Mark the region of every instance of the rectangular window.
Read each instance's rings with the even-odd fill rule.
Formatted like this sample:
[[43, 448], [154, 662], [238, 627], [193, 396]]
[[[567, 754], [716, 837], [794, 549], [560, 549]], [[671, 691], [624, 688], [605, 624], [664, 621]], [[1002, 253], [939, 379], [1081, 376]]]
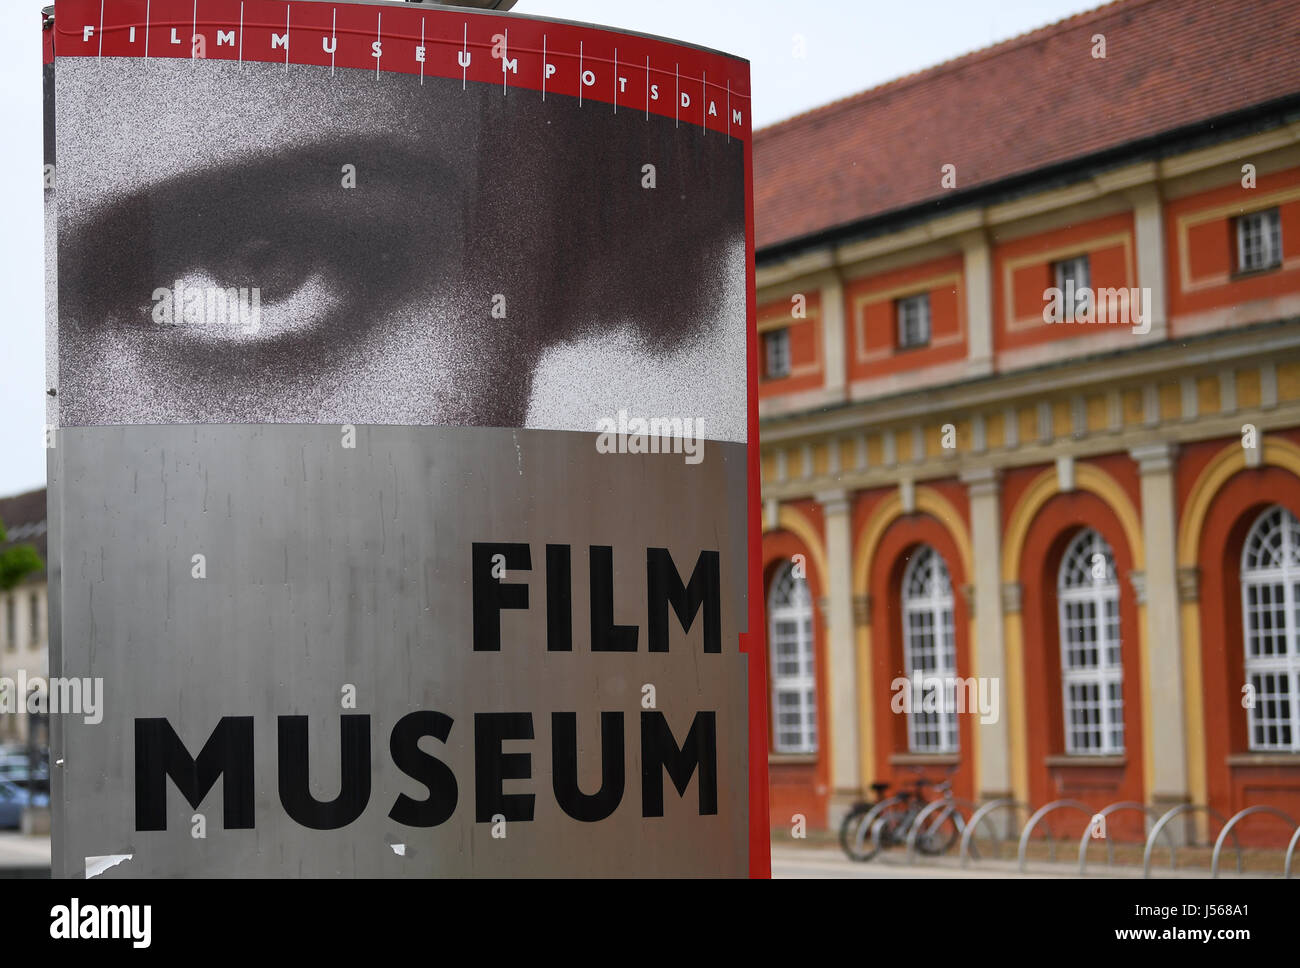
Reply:
[[1072, 755], [1117, 755], [1124, 751], [1122, 676], [1117, 592], [1113, 588], [1100, 591], [1061, 591], [1059, 599], [1064, 697], [1066, 753]]
[[41, 622], [39, 596], [33, 592], [29, 597], [29, 615], [30, 633], [29, 648], [35, 649], [41, 641]]
[[779, 753], [811, 753], [817, 750], [815, 695], [813, 685], [812, 626], [811, 617], [778, 617], [772, 622], [773, 680], [776, 708], [775, 740], [773, 750]]
[[1063, 311], [1067, 320], [1074, 320], [1088, 311], [1091, 294], [1090, 266], [1089, 258], [1086, 254], [1053, 263], [1055, 286], [1061, 291]]
[[764, 336], [765, 366], [765, 375], [767, 379], [777, 379], [786, 377], [790, 375], [791, 364], [788, 327], [766, 332]]
[[896, 300], [898, 335], [898, 349], [906, 349], [926, 346], [930, 343], [931, 320], [929, 292]]
[[768, 620], [773, 711], [772, 752], [779, 754], [811, 754], [818, 750], [817, 738], [812, 603], [806, 581], [794, 573], [793, 566], [788, 566], [774, 582], [768, 604]]
[[15, 651], [17, 646], [16, 595], [12, 594], [6, 597], [5, 616], [5, 643], [6, 651]]
[[1275, 208], [1242, 216], [1236, 219], [1237, 253], [1237, 272], [1249, 272], [1262, 270], [1280, 266], [1282, 261], [1282, 246], [1279, 210]]

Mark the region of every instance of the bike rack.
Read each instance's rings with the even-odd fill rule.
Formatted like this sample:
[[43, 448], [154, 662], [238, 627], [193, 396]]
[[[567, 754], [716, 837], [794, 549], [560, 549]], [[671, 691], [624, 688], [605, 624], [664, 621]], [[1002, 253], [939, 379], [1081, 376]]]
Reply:
[[[1031, 835], [1039, 820], [1053, 811], [1064, 808], [1078, 809], [1085, 813], [1090, 819], [1093, 815], [1092, 809], [1080, 801], [1067, 799], [1063, 799], [1050, 802], [1042, 807], [1031, 816], [1022, 832], [1019, 843], [1018, 858], [1018, 869], [1022, 874], [1025, 868], [1027, 847]], [[1049, 861], [1055, 861], [1055, 842], [1048, 827]]]
[[885, 808], [905, 801], [908, 797], [903, 794], [896, 794], [876, 803], [863, 817], [859, 824], [858, 829], [872, 831], [873, 843], [878, 836], [878, 831], [872, 830], [880, 814]]
[[[1126, 801], [1110, 804], [1093, 816], [1094, 820], [1098, 817], [1104, 818], [1113, 812], [1128, 809], [1139, 810], [1151, 818], [1159, 819], [1155, 809], [1133, 801]], [[1086, 871], [1087, 851], [1091, 837], [1091, 823], [1081, 836], [1079, 850], [1079, 874], [1084, 875]], [[1113, 842], [1110, 837], [1105, 837], [1107, 852], [1107, 867], [1113, 867]], [[1176, 845], [1171, 833], [1169, 837], [1171, 868], [1175, 866]]]
[[[970, 852], [974, 833], [977, 829], [993, 812], [1004, 809], [1029, 811], [1029, 806], [1010, 798], [998, 798], [981, 805], [972, 815], [963, 832], [960, 845], [961, 865], [966, 868], [971, 857]], [[995, 845], [1001, 843], [1001, 838], [996, 835], [996, 827], [993, 837]], [[994, 856], [999, 854], [995, 847]]]
[[[1276, 816], [1297, 827], [1297, 833], [1300, 833], [1300, 827], [1292, 817], [1280, 810], [1271, 806], [1259, 805], [1240, 810], [1230, 818], [1217, 838], [1212, 856], [1211, 871], [1211, 877], [1216, 879], [1218, 870], [1218, 862], [1221, 846], [1226, 836], [1239, 821], [1250, 815], [1258, 813], [1266, 813]], [[1238, 856], [1238, 873], [1241, 873], [1241, 851], [1239, 842], [1237, 842]], [[1288, 869], [1291, 850], [1296, 843], [1294, 834], [1287, 853]]]
[[[907, 831], [906, 840], [907, 860], [909, 864], [914, 864], [916, 857], [916, 840], [924, 819], [937, 808], [946, 805], [954, 807], [967, 807], [973, 812], [979, 808], [974, 802], [958, 798], [949, 798], [945, 797], [929, 802], [912, 820]], [[955, 808], [954, 812], [961, 832], [964, 833], [966, 822], [959, 810]]]
[[[1204, 812], [1214, 817], [1222, 824], [1226, 824], [1227, 820], [1220, 812], [1209, 806], [1192, 804], [1182, 804], [1172, 808], [1159, 818], [1149, 834], [1144, 851], [1143, 866], [1143, 878], [1150, 878], [1150, 859], [1156, 836], [1174, 817], [1191, 812]], [[1238, 873], [1242, 873], [1242, 857], [1239, 839], [1234, 832], [1233, 838], [1237, 851], [1237, 865]], [[1171, 869], [1176, 869], [1176, 859], [1171, 856]]]
[[1300, 826], [1298, 826], [1290, 841], [1285, 857], [1284, 874], [1284, 879], [1290, 879], [1293, 854], [1298, 843], [1300, 843]]

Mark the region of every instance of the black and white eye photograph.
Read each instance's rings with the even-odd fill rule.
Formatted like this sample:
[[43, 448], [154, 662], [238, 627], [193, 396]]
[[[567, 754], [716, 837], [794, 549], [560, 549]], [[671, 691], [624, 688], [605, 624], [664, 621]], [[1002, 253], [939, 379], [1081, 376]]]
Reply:
[[626, 110], [621, 117], [552, 96], [547, 103], [431, 77], [419, 86], [406, 77], [246, 63], [77, 59], [56, 71], [58, 210], [60, 423], [378, 423], [592, 430], [607, 413], [683, 414], [700, 418], [711, 439], [744, 440], [743, 371], [725, 364], [744, 355], [744, 243], [743, 146]]

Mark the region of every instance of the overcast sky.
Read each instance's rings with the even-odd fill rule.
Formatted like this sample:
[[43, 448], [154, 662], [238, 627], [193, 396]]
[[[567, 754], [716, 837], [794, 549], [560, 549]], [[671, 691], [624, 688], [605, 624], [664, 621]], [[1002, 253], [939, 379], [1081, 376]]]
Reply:
[[[747, 57], [752, 63], [753, 123], [761, 126], [1097, 6], [1097, 0], [842, 0], [518, 0], [518, 12], [596, 23], [679, 39]], [[0, 128], [7, 142], [0, 156], [0, 288], [6, 310], [0, 319], [0, 496], [41, 486], [45, 483], [43, 343], [40, 32], [41, 0], [0, 0]]]

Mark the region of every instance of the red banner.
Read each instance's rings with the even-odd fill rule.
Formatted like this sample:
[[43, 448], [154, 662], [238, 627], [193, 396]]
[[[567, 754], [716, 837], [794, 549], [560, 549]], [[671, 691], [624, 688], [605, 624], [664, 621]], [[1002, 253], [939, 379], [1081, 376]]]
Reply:
[[263, 62], [365, 69], [500, 85], [504, 96], [515, 90], [570, 96], [623, 111], [660, 115], [730, 137], [748, 139], [750, 128], [748, 62], [724, 54], [652, 38], [518, 16], [390, 4], [338, 4], [260, 0], [59, 0], [55, 8], [54, 55], [80, 57], [159, 57]]

